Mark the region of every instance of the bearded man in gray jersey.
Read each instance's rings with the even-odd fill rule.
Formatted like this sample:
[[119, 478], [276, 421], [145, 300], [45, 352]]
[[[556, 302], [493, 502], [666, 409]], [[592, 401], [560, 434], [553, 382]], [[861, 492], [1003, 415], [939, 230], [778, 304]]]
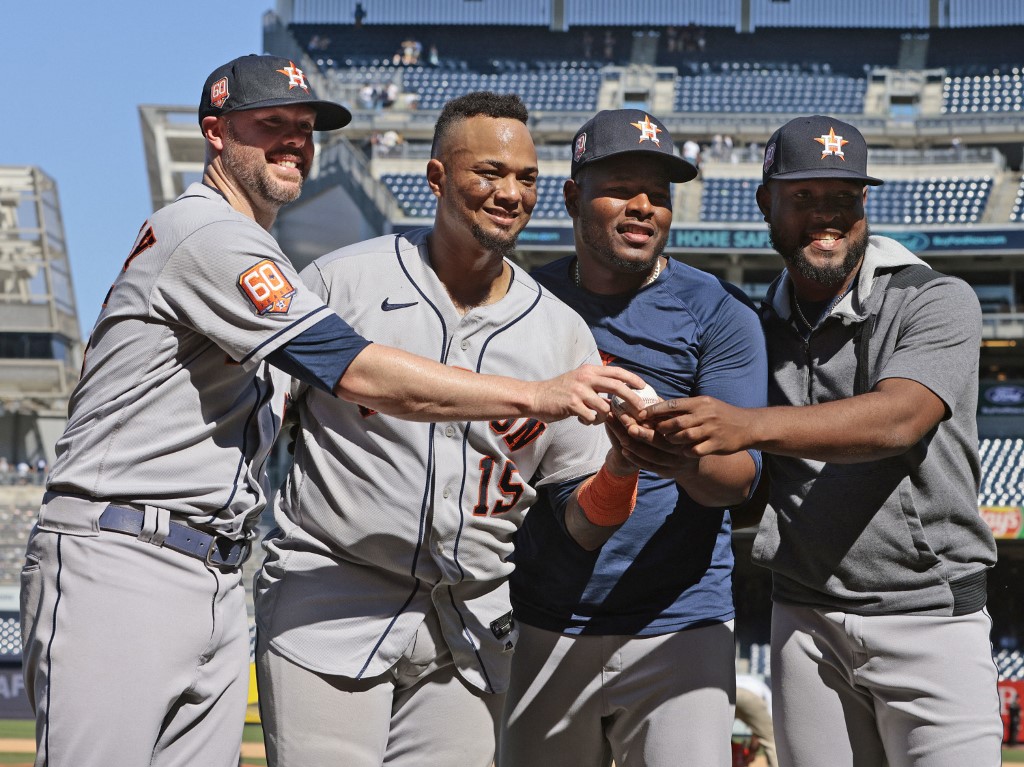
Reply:
[[96, 323], [36, 526], [29, 541], [21, 598], [26, 685], [37, 716], [37, 765], [118, 766], [237, 765], [247, 695], [248, 635], [240, 568], [267, 495], [265, 464], [280, 425], [284, 391], [274, 380], [274, 367], [327, 394], [412, 420], [532, 418], [553, 421], [572, 415], [592, 423], [610, 410], [600, 391], [632, 396], [623, 381], [638, 382], [633, 375], [592, 366], [572, 371], [556, 381], [525, 382], [479, 376], [366, 341], [304, 286], [269, 232], [280, 206], [297, 198], [314, 159], [313, 131], [340, 129], [351, 117], [343, 106], [317, 98], [301, 70], [287, 59], [249, 55], [214, 70], [204, 86], [198, 114], [208, 150], [204, 178], [145, 223]]
[[[494, 757], [496, 728], [518, 632], [507, 593], [513, 537], [542, 485], [565, 534], [586, 549], [596, 549], [628, 516], [635, 498], [638, 470], [611, 448], [605, 433], [570, 420], [552, 424], [536, 418], [504, 418], [476, 424], [449, 417], [430, 424], [409, 424], [302, 387], [291, 409], [300, 419], [294, 466], [275, 517], [281, 530], [265, 543], [269, 554], [257, 581], [257, 663], [268, 763], [280, 767], [301, 765], [487, 767]], [[449, 102], [439, 116], [426, 178], [438, 202], [433, 228], [378, 238], [324, 256], [302, 273], [305, 280], [358, 331], [446, 363], [482, 372], [544, 378], [600, 359], [594, 339], [583, 320], [507, 259], [536, 202], [537, 158], [519, 97], [475, 92]]]

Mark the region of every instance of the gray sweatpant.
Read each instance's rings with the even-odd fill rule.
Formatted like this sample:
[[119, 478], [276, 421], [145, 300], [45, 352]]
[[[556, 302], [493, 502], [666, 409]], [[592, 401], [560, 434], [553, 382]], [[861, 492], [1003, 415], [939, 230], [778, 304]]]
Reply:
[[498, 767], [607, 767], [614, 760], [617, 767], [676, 767], [681, 764], [727, 767], [731, 764], [731, 735], [734, 716], [735, 669], [733, 621], [656, 636], [569, 636], [521, 624], [499, 743]]
[[53, 500], [44, 507], [29, 542], [21, 586], [23, 657], [27, 692], [36, 712], [37, 767], [237, 767], [247, 699], [248, 677], [248, 628], [240, 573], [210, 570], [203, 562], [122, 534], [99, 530], [96, 521], [105, 504], [90, 508], [81, 501]]
[[774, 603], [772, 621], [771, 656], [774, 720], [779, 761], [782, 767], [952, 767], [995, 767], [1001, 763], [1002, 723], [1000, 719], [996, 668], [992, 659], [989, 637], [991, 622], [985, 610], [957, 617], [892, 615], [865, 616]]

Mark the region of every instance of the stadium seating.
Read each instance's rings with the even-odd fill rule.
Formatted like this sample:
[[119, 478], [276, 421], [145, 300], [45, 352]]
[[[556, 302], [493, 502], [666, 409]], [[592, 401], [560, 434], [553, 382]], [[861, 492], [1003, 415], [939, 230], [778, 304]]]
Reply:
[[710, 178], [705, 180], [701, 200], [700, 219], [704, 221], [729, 222], [758, 222], [764, 219], [758, 208], [755, 199], [755, 191], [761, 180], [750, 178]]
[[972, 114], [992, 112], [1020, 112], [1024, 106], [1024, 74], [1020, 67], [1013, 67], [1010, 71], [1004, 72], [996, 71], [983, 75], [946, 77], [943, 86], [943, 100], [941, 112], [951, 114]]
[[[880, 224], [961, 224], [976, 223], [981, 220], [994, 182], [988, 175], [974, 178], [934, 177], [909, 180], [894, 180], [872, 189], [868, 198], [867, 211], [870, 221]], [[705, 180], [700, 213], [701, 220], [728, 222], [760, 222], [762, 217], [756, 205], [753, 195], [760, 180], [752, 178], [741, 179], [712, 177]]]
[[981, 440], [979, 445], [982, 479], [979, 494], [979, 505], [996, 506], [1024, 506], [1024, 438], [994, 438]]
[[[433, 218], [436, 202], [422, 173], [407, 173], [403, 174], [383, 174], [380, 180], [386, 185], [400, 205], [405, 216], [419, 218]], [[564, 180], [557, 176], [548, 176], [538, 179], [538, 201], [533, 213], [533, 219], [544, 219], [559, 218], [566, 215], [561, 191]]]
[[454, 71], [425, 67], [408, 67], [403, 70], [403, 91], [418, 94], [418, 109], [440, 109], [446, 101], [472, 91], [487, 90], [503, 93], [519, 93], [529, 110], [582, 111], [595, 111], [601, 79], [598, 69], [578, 67], [568, 63], [563, 67], [529, 71], [507, 71], [488, 73], [469, 71]]
[[677, 77], [674, 110], [680, 113], [695, 112], [738, 113], [803, 113], [858, 114], [863, 112], [866, 78], [805, 71], [798, 68], [781, 68], [744, 64], [725, 64], [719, 72], [706, 68], [701, 74]]
[[1016, 196], [1010, 218], [1011, 222], [1024, 223], [1024, 176], [1022, 176], [1019, 183]]
[[1013, 650], [1001, 649], [996, 654], [994, 658], [998, 671], [999, 680], [1020, 680], [1024, 679], [1024, 654], [1019, 650]]

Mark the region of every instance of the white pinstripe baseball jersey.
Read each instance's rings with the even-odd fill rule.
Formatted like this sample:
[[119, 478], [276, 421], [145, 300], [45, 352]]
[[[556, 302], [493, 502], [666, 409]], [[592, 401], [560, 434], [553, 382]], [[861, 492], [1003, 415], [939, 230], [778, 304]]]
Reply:
[[53, 490], [167, 508], [231, 537], [241, 537], [267, 501], [263, 466], [279, 430], [283, 393], [274, 383], [265, 356], [330, 314], [319, 297], [305, 287], [271, 235], [249, 218], [234, 210], [218, 192], [197, 182], [175, 202], [157, 212], [144, 224], [128, 260], [112, 287], [91, 335], [80, 382], [71, 399], [69, 423], [57, 444], [57, 457], [47, 485]]
[[[598, 470], [610, 445], [603, 428], [582, 426], [575, 418], [548, 425], [527, 418], [487, 423], [409, 423], [306, 389], [294, 404], [302, 426], [295, 454], [297, 459], [276, 516], [283, 533], [267, 542], [268, 558], [257, 580], [257, 621], [273, 648], [295, 662], [317, 672], [358, 678], [382, 674], [401, 656], [427, 612], [435, 607], [460, 673], [468, 682], [486, 691], [502, 692], [507, 685], [508, 662], [518, 631], [510, 624], [507, 586], [514, 535], [541, 484], [579, 479]], [[326, 255], [302, 275], [358, 333], [456, 367], [531, 380], [552, 378], [585, 363], [601, 364], [595, 343], [583, 319], [513, 265], [510, 290], [500, 301], [459, 314], [431, 268], [425, 243], [428, 230], [417, 230], [401, 237], [385, 236]]]

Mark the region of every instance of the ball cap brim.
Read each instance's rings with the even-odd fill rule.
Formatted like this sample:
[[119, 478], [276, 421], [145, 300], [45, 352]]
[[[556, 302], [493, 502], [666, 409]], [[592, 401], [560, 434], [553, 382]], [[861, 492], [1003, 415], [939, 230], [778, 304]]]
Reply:
[[867, 174], [867, 145], [861, 133], [852, 125], [828, 116], [816, 115], [791, 120], [773, 133], [766, 145], [762, 179], [763, 183], [776, 179], [788, 181], [822, 178], [832, 178], [859, 181], [867, 185], [877, 186], [885, 182]]
[[675, 154], [673, 139], [662, 122], [645, 111], [633, 109], [601, 110], [577, 131], [572, 146], [571, 178], [575, 179], [580, 169], [590, 164], [616, 156], [628, 154], [641, 154], [660, 157], [669, 171], [669, 180], [678, 183], [690, 181], [697, 176], [697, 167]]
[[250, 54], [235, 59], [219, 67], [210, 74], [203, 87], [198, 113], [200, 124], [206, 116], [218, 116], [232, 112], [271, 107], [300, 105], [312, 107], [316, 114], [314, 128], [320, 132], [342, 128], [352, 120], [351, 112], [340, 103], [318, 98], [304, 72], [289, 59], [274, 56]]

